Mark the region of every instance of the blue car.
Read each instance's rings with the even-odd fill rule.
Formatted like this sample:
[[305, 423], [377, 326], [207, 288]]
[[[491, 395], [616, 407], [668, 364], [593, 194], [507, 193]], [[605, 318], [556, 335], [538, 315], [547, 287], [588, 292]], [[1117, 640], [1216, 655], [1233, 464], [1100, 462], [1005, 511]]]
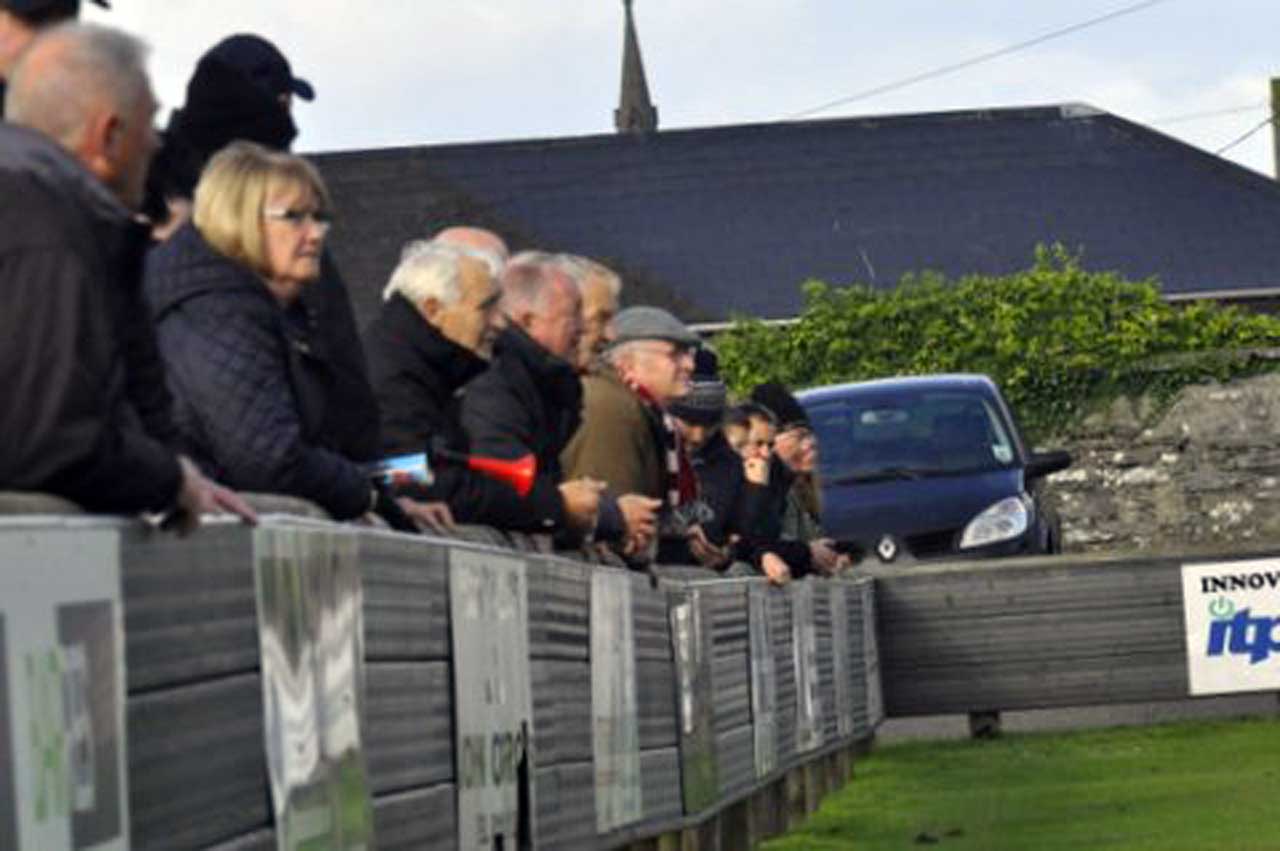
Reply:
[[796, 395], [808, 413], [819, 440], [819, 461], [824, 501], [823, 518], [828, 534], [888, 563], [945, 559], [1057, 553], [1061, 549], [1060, 521], [1044, 504], [1041, 495], [1044, 477], [1069, 466], [1072, 458], [1065, 452], [1032, 453], [1024, 442], [1011, 411], [994, 382], [982, 375], [940, 375], [879, 380], [813, 388]]

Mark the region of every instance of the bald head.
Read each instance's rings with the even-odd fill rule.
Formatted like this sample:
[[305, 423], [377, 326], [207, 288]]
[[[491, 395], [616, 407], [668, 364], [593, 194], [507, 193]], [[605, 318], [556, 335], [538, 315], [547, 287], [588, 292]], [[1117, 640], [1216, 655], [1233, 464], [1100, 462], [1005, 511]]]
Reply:
[[[439, 231], [432, 241], [439, 244], [489, 253], [497, 257], [500, 264], [505, 264], [509, 256], [507, 245], [497, 234], [485, 229], [467, 226], [452, 226]], [[500, 269], [495, 271], [495, 275], [499, 273]]]
[[156, 145], [152, 126], [156, 105], [145, 66], [146, 48], [140, 40], [120, 31], [90, 24], [70, 23], [53, 27], [37, 36], [13, 68], [6, 100], [6, 114], [11, 122], [42, 132], [68, 150], [126, 204], [135, 208], [140, 204], [147, 167]]

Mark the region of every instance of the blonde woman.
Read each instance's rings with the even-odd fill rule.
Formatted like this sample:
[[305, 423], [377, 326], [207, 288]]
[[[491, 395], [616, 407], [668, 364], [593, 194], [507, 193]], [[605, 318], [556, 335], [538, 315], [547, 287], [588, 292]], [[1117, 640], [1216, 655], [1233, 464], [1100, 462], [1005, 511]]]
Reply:
[[337, 519], [355, 518], [372, 509], [395, 511], [371, 486], [349, 449], [323, 429], [334, 408], [349, 402], [336, 394], [333, 370], [311, 339], [322, 332], [299, 298], [319, 277], [324, 241], [330, 225], [330, 196], [317, 170], [303, 158], [238, 141], [211, 158], [194, 192], [193, 218], [148, 257], [144, 285], [175, 405], [175, 416], [186, 450], [206, 469], [233, 486], [250, 491], [282, 493], [313, 500]]

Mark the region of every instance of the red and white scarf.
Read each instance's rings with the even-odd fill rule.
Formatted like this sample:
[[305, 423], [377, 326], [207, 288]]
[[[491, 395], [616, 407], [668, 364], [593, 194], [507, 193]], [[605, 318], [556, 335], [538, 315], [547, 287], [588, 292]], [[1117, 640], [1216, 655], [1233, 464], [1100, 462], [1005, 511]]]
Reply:
[[684, 448], [682, 438], [673, 418], [646, 387], [629, 377], [621, 376], [623, 382], [637, 397], [640, 401], [660, 418], [663, 428], [665, 465], [667, 476], [667, 507], [676, 508], [695, 501], [698, 496], [697, 478]]

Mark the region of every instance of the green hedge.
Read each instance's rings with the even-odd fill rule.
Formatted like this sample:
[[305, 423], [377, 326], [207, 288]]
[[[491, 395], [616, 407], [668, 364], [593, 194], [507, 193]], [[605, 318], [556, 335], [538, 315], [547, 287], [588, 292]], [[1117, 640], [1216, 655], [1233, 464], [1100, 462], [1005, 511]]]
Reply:
[[1166, 400], [1184, 385], [1210, 378], [1221, 380], [1274, 368], [1273, 363], [1249, 356], [1248, 350], [1280, 345], [1280, 319], [1204, 302], [1173, 306], [1163, 301], [1156, 281], [1131, 282], [1111, 273], [1086, 271], [1078, 257], [1059, 246], [1037, 248], [1034, 264], [1026, 271], [1002, 277], [968, 276], [952, 283], [937, 274], [907, 275], [895, 290], [883, 291], [860, 285], [834, 287], [819, 281], [804, 283], [805, 307], [797, 323], [781, 327], [741, 318], [715, 341], [727, 383], [740, 394], [763, 380], [777, 380], [796, 388], [888, 376], [951, 372], [984, 372], [1000, 384], [1033, 440], [1063, 432], [1095, 405], [1121, 395], [1149, 394]]

